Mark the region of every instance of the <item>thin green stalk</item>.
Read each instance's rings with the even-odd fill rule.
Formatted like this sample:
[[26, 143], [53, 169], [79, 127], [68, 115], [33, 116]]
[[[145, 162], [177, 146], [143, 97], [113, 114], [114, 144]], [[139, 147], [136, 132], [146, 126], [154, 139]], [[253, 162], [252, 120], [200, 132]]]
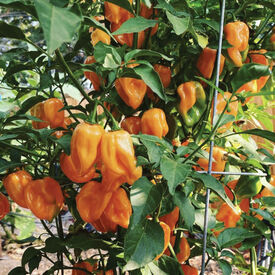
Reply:
[[95, 101], [94, 107], [91, 117], [91, 121], [93, 124], [97, 123], [96, 119], [97, 111], [98, 101]]
[[34, 42], [27, 38], [26, 37], [26, 41], [37, 49], [44, 54], [50, 58], [52, 57], [45, 51], [40, 47], [34, 43]]
[[34, 152], [20, 147], [13, 145], [10, 144], [3, 141], [2, 142], [1, 140], [0, 145], [2, 144], [8, 147], [16, 150], [19, 151], [35, 156], [40, 157], [42, 156]]
[[269, 267], [267, 273], [267, 275], [272, 275], [272, 272], [275, 260], [275, 249], [273, 249], [273, 251], [270, 261]]
[[[137, 49], [138, 45], [138, 33], [134, 33], [133, 40], [133, 49]], [[140, 15], [139, 14], [140, 8], [140, 0], [136, 0], [136, 4], [135, 9], [136, 16]]]
[[[173, 247], [169, 241], [168, 247], [170, 251], [173, 258], [177, 261], [178, 261], [176, 254], [173, 248]], [[180, 270], [180, 274], [183, 275], [184, 275], [184, 273], [181, 267]]]
[[261, 34], [263, 29], [265, 28], [268, 23], [269, 19], [273, 16], [274, 13], [272, 12], [273, 11], [269, 12], [267, 16], [266, 16], [264, 20], [260, 25], [254, 35], [251, 40], [253, 41], [257, 38], [259, 34]]
[[113, 130], [119, 130], [120, 128], [117, 121], [115, 119], [111, 113], [104, 104], [96, 99], [96, 101], [97, 101], [99, 105], [101, 105], [104, 110], [110, 118], [112, 122], [113, 126], [113, 128], [112, 126]]
[[40, 220], [44, 228], [51, 237], [56, 237], [54, 235], [50, 230], [44, 221], [45, 220]]
[[252, 247], [250, 250], [250, 261], [251, 275], [255, 275], [257, 274], [256, 270], [257, 272], [257, 257], [255, 247]]
[[100, 249], [98, 249], [100, 257], [100, 259], [103, 269], [103, 274], [105, 275], [106, 271], [104, 263], [104, 258], [102, 254]]

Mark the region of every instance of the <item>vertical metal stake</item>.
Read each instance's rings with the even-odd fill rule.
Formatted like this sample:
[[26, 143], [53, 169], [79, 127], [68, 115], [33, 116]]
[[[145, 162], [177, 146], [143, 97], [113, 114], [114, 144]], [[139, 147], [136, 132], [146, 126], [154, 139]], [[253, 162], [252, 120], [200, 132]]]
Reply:
[[[201, 275], [204, 275], [205, 269], [205, 262], [206, 254], [207, 240], [208, 218], [209, 199], [210, 195], [210, 189], [207, 189], [206, 192], [205, 213], [204, 218], [204, 222], [203, 243], [203, 251], [202, 256], [201, 271]], [[216, 70], [216, 77], [215, 84], [217, 88], [219, 85], [219, 75], [220, 61], [222, 45], [223, 30], [224, 20], [225, 4], [225, 0], [222, 1], [222, 6], [220, 7], [221, 13], [220, 22], [219, 39], [217, 55]], [[212, 162], [213, 150], [214, 142], [213, 139], [210, 143], [209, 159], [208, 168], [208, 174], [210, 174], [211, 176], [212, 168]], [[216, 113], [217, 100], [217, 96], [218, 92], [216, 88], [215, 90], [213, 100], [213, 110], [212, 125], [213, 125]]]

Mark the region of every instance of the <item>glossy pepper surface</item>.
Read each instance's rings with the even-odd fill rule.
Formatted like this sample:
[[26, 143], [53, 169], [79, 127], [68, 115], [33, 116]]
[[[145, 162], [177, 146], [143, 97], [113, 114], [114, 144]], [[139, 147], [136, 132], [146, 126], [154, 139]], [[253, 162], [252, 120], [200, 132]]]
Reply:
[[[115, 83], [115, 87], [118, 93], [121, 98], [125, 103], [127, 105], [133, 108], [134, 109], [138, 108], [141, 104], [145, 95], [147, 88], [147, 86], [143, 80], [139, 79], [131, 78], [127, 77], [124, 77], [116, 79]], [[132, 68], [139, 65], [137, 64], [131, 64], [127, 67]]]
[[205, 92], [202, 86], [199, 82], [195, 81], [190, 81], [192, 82], [186, 82], [182, 84], [177, 88], [177, 92], [180, 98], [180, 101], [178, 107], [179, 112], [181, 115], [185, 125], [188, 129], [192, 127], [197, 123], [204, 112], [206, 108], [207, 103], [206, 102], [206, 97]]
[[76, 183], [81, 183], [86, 182], [92, 179], [95, 175], [95, 167], [91, 167], [91, 168], [87, 170], [87, 173], [80, 175], [78, 170], [72, 160], [71, 156], [66, 155], [63, 151], [60, 156], [60, 165], [61, 169], [66, 176], [72, 181]]
[[111, 192], [107, 192], [103, 189], [102, 184], [102, 183], [94, 181], [90, 181], [83, 186], [80, 191], [76, 197], [76, 203], [78, 211], [81, 217], [85, 222], [92, 223], [95, 221], [99, 219], [109, 202], [111, 198], [112, 194]]
[[170, 85], [171, 79], [171, 71], [170, 67], [159, 64], [155, 64], [154, 67], [154, 69], [158, 74], [162, 83], [164, 88], [166, 88]]
[[[126, 21], [132, 17], [134, 17], [134, 15], [125, 9], [119, 6], [109, 2], [105, 1], [104, 3], [104, 7], [105, 17], [109, 22], [114, 23], [116, 24], [125, 22]], [[132, 0], [128, 1], [132, 4]]]
[[[98, 75], [95, 72], [91, 71], [84, 71], [84, 76], [88, 79], [90, 80], [93, 85], [94, 90], [99, 91], [100, 89], [100, 79]], [[92, 64], [96, 62], [94, 56], [89, 56], [85, 59], [84, 64]]]
[[153, 135], [158, 137], [161, 138], [167, 134], [169, 130], [168, 124], [167, 123], [165, 114], [163, 110], [158, 108], [153, 108], [144, 112], [144, 113], [141, 119], [141, 130], [143, 134]]
[[32, 121], [32, 125], [34, 129], [41, 129], [45, 128], [49, 126], [49, 122], [47, 120], [44, 110], [44, 102], [39, 102], [30, 109], [30, 111], [31, 115], [43, 121], [40, 122], [36, 121]]
[[[214, 69], [216, 57], [217, 55], [217, 50], [209, 48], [210, 47], [205, 47], [201, 53], [200, 54], [199, 58], [198, 58], [196, 66], [201, 74], [204, 78], [210, 79], [212, 75]], [[222, 54], [220, 58], [220, 63], [219, 74], [221, 74], [223, 70], [225, 59], [225, 58]]]
[[[262, 193], [260, 193], [262, 197], [268, 197], [272, 196], [273, 197], [275, 196], [272, 191], [271, 191], [267, 188], [266, 187], [260, 192]], [[275, 175], [272, 175], [271, 177], [270, 184], [275, 187]]]
[[0, 192], [0, 220], [4, 218], [6, 214], [8, 214], [10, 211], [10, 205], [8, 199], [4, 194]]
[[98, 42], [106, 43], [104, 44], [110, 45], [111, 41], [111, 37], [105, 32], [99, 29], [94, 30], [91, 34], [91, 43], [94, 47]]
[[[176, 256], [180, 264], [184, 263], [190, 256], [190, 246], [186, 238], [184, 237], [183, 236], [180, 240], [179, 245], [179, 250], [177, 254], [176, 252]], [[175, 244], [176, 237], [175, 236], [171, 236], [170, 238], [170, 242], [173, 247]], [[166, 255], [170, 256], [170, 251], [168, 248], [165, 253]]]
[[118, 224], [113, 222], [109, 219], [106, 216], [104, 212], [103, 212], [99, 219], [95, 221], [92, 222], [92, 224], [98, 232], [99, 231], [103, 233], [110, 232], [116, 233], [117, 229]]
[[[227, 108], [224, 114], [229, 115], [236, 117], [236, 116], [238, 112], [238, 102], [236, 97], [234, 96], [231, 98], [232, 94], [229, 92], [224, 92], [224, 94], [219, 93], [217, 97], [216, 114], [219, 115], [223, 112], [224, 108], [227, 106]], [[233, 121], [231, 121], [221, 126], [218, 131], [221, 133], [222, 133], [229, 129], [233, 123]], [[230, 103], [227, 105], [227, 101], [229, 101], [230, 99]]]
[[[248, 56], [246, 60], [246, 63], [255, 63], [267, 66], [269, 65], [269, 62], [267, 58], [266, 58], [264, 54], [267, 52], [265, 49], [260, 49], [262, 50], [254, 51], [249, 51]], [[257, 90], [258, 92], [264, 87], [270, 76], [268, 75], [266, 76], [262, 76], [258, 79], [256, 80], [257, 82]]]
[[260, 178], [256, 176], [248, 176], [242, 175], [239, 179], [237, 185], [236, 183], [235, 191], [236, 195], [239, 199], [250, 198], [256, 195], [261, 191], [262, 185], [260, 181]]
[[154, 260], [158, 260], [163, 254], [167, 248], [169, 244], [170, 240], [170, 232], [171, 234], [170, 228], [166, 223], [162, 222], [160, 222], [159, 225], [161, 226], [164, 233], [164, 247], [162, 252], [158, 255], [156, 257]]
[[47, 99], [44, 103], [44, 111], [46, 119], [49, 123], [51, 128], [62, 127], [64, 122], [64, 110], [60, 111], [64, 106], [63, 102], [60, 99], [56, 98], [49, 98], [51, 99]]
[[82, 175], [87, 174], [88, 170], [91, 170], [96, 163], [96, 162], [100, 160], [100, 146], [102, 137], [105, 132], [102, 126], [97, 124], [90, 124], [85, 122], [81, 122], [83, 123], [78, 124], [73, 133], [71, 141], [71, 155], [72, 161], [75, 165], [75, 168], [79, 171], [78, 174], [82, 176]]
[[178, 221], [179, 217], [179, 208], [176, 206], [174, 209], [174, 210], [169, 213], [165, 215], [160, 217], [159, 220], [167, 224], [170, 228], [171, 232], [175, 229], [175, 226]]
[[[76, 263], [73, 265], [73, 267], [80, 268], [84, 269], [92, 273], [97, 267], [97, 264], [93, 265], [92, 265], [87, 261], [84, 261]], [[83, 270], [73, 269], [72, 269], [72, 274], [70, 275], [85, 275], [88, 273], [84, 271]]]
[[126, 182], [131, 185], [142, 175], [142, 167], [136, 167], [136, 160], [135, 153], [131, 137], [127, 131], [123, 130], [116, 131], [110, 132], [104, 134], [102, 138], [101, 148], [101, 152], [102, 162], [103, 163], [101, 172], [102, 172], [103, 179], [102, 179], [104, 188], [108, 191], [112, 190], [113, 191], [117, 189], [120, 185]]
[[59, 213], [63, 206], [64, 198], [59, 184], [55, 179], [48, 177], [44, 177], [46, 178], [31, 181], [27, 184], [24, 190], [25, 201], [28, 207], [37, 218], [46, 220], [51, 221]]
[[[256, 93], [258, 89], [257, 86], [257, 80], [252, 80], [242, 85], [236, 92], [236, 94], [243, 92], [247, 92]], [[250, 97], [246, 97], [244, 101], [244, 103], [246, 103], [252, 98]]]
[[221, 222], [224, 222], [224, 226], [227, 228], [231, 227], [235, 227], [241, 216], [241, 209], [237, 206], [236, 206], [234, 211], [227, 203], [223, 203], [220, 208], [217, 214], [216, 215], [216, 219]]
[[29, 183], [32, 179], [32, 177], [27, 171], [23, 170], [18, 171], [10, 174], [6, 177], [4, 178], [3, 183], [6, 190], [12, 200], [20, 206], [26, 208], [27, 208], [27, 205], [25, 201], [24, 194], [24, 190], [25, 188]]
[[184, 275], [197, 275], [199, 274], [197, 269], [194, 267], [187, 265], [181, 265], [182, 269], [184, 273]]
[[131, 204], [128, 198], [126, 191], [122, 188], [118, 188], [117, 190], [112, 193], [112, 196], [105, 210], [104, 209], [104, 213], [107, 219], [108, 219], [112, 222], [117, 224], [121, 226], [121, 227], [128, 228], [129, 223], [132, 212]]
[[124, 119], [123, 120], [121, 123], [121, 128], [125, 130], [126, 131], [131, 134], [135, 134], [135, 135], [141, 132], [141, 118], [137, 116], [131, 116], [133, 117], [128, 117]]
[[242, 58], [241, 52], [245, 51], [247, 49], [248, 45], [249, 35], [249, 31], [248, 27], [245, 23], [238, 21], [234, 22], [231, 22], [225, 25], [224, 29], [225, 37], [229, 44], [231, 44], [233, 47], [227, 49], [228, 54], [229, 56], [233, 62], [237, 67], [241, 67], [243, 64], [243, 56]]

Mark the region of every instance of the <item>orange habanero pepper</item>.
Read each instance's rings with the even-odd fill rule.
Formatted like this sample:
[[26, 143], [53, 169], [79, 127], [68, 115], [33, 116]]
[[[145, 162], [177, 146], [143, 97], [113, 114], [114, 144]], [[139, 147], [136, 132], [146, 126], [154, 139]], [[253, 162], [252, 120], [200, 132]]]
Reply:
[[[92, 265], [87, 261], [83, 261], [76, 263], [72, 266], [76, 268], [81, 268], [86, 270], [92, 273], [92, 272], [96, 270], [98, 266], [97, 262], [93, 265]], [[86, 275], [88, 274], [84, 271], [76, 269], [72, 269], [72, 274], [70, 275]]]
[[[265, 188], [261, 191], [260, 195], [261, 193], [261, 197], [272, 197], [270, 196], [274, 197], [275, 196], [268, 188], [264, 187]], [[275, 175], [272, 175], [271, 177], [270, 184], [275, 187]]]
[[[242, 91], [247, 92], [256, 93], [258, 89], [257, 86], [257, 80], [252, 80], [242, 85], [236, 92], [236, 94], [239, 93], [244, 92]], [[251, 98], [252, 97], [246, 97], [244, 103], [244, 104], [248, 102]]]
[[[134, 17], [134, 15], [125, 9], [119, 6], [109, 2], [105, 1], [104, 3], [104, 7], [105, 17], [109, 22], [117, 24], [120, 23], [122, 23], [133, 17]], [[132, 4], [132, 0], [129, 0], [130, 4]]]
[[[95, 72], [91, 71], [84, 71], [84, 76], [91, 81], [91, 82], [93, 86], [94, 90], [99, 91], [100, 89], [100, 84], [101, 82], [99, 77]], [[84, 62], [84, 64], [92, 64], [96, 62], [94, 56], [88, 56]]]
[[24, 194], [24, 190], [25, 188], [29, 183], [32, 179], [32, 177], [27, 171], [23, 170], [18, 171], [10, 174], [6, 177], [4, 178], [3, 183], [6, 190], [12, 200], [20, 206], [26, 208], [27, 208], [27, 205], [25, 201]]
[[6, 196], [2, 193], [0, 193], [0, 220], [4, 218], [6, 214], [8, 214], [10, 211], [10, 205], [8, 200]]
[[47, 99], [44, 103], [44, 111], [46, 118], [46, 119], [50, 124], [50, 126], [51, 128], [62, 127], [64, 122], [64, 110], [60, 111], [64, 106], [63, 102], [60, 99], [56, 98], [49, 98], [51, 99]]
[[194, 267], [187, 265], [181, 265], [182, 269], [184, 273], [184, 275], [197, 275], [199, 274], [197, 269]]
[[144, 113], [141, 119], [141, 129], [143, 134], [153, 135], [158, 137], [161, 138], [167, 134], [169, 130], [168, 124], [167, 123], [165, 114], [163, 110], [158, 108], [153, 108], [144, 112]]
[[31, 115], [41, 120], [42, 120], [42, 122], [34, 121], [32, 121], [32, 125], [34, 129], [38, 129], [47, 128], [45, 127], [49, 126], [49, 122], [47, 121], [46, 116], [44, 110], [44, 102], [39, 102], [30, 109], [30, 111]]
[[158, 260], [164, 253], [168, 246], [170, 241], [170, 232], [171, 234], [170, 228], [166, 223], [162, 222], [160, 222], [159, 225], [161, 226], [164, 233], [164, 247], [162, 252], [158, 255], [156, 257], [154, 260]]
[[225, 228], [234, 227], [235, 227], [241, 216], [241, 210], [238, 205], [237, 207], [236, 205], [236, 210], [233, 210], [227, 203], [223, 203], [218, 211], [218, 212], [216, 215], [216, 219], [221, 222], [225, 222], [224, 223]]
[[104, 212], [103, 212], [99, 219], [95, 221], [92, 222], [92, 224], [96, 230], [102, 232], [102, 233], [111, 232], [115, 233], [117, 230], [117, 228], [118, 224], [113, 222], [107, 218]]
[[94, 30], [91, 34], [91, 44], [94, 46], [100, 41], [105, 44], [110, 45], [111, 41], [111, 37], [105, 32], [99, 29]]
[[71, 141], [71, 157], [76, 169], [80, 172], [77, 174], [82, 176], [87, 173], [87, 171], [92, 169], [96, 162], [100, 160], [100, 146], [102, 137], [105, 131], [101, 125], [95, 124], [90, 124], [85, 122], [81, 122], [83, 123], [78, 124], [73, 133]]
[[225, 37], [229, 44], [231, 44], [233, 47], [227, 49], [228, 54], [231, 59], [233, 62], [237, 67], [241, 67], [243, 65], [241, 52], [245, 51], [248, 46], [249, 32], [248, 26], [245, 23], [238, 21], [235, 22], [231, 22], [225, 25], [224, 29]]
[[[201, 53], [200, 54], [199, 58], [198, 58], [196, 66], [203, 77], [207, 79], [210, 79], [212, 75], [214, 68], [216, 58], [217, 54], [217, 50], [206, 47], [205, 47]], [[225, 58], [222, 54], [220, 58], [220, 63], [219, 74], [221, 74], [223, 70], [225, 59]]]
[[131, 116], [133, 117], [128, 117], [123, 119], [121, 123], [121, 128], [128, 132], [130, 134], [135, 134], [135, 135], [140, 133], [141, 131], [141, 118], [137, 116]]
[[101, 148], [102, 166], [101, 173], [102, 171], [102, 177], [103, 188], [107, 191], [113, 191], [117, 189], [120, 185], [126, 182], [131, 185], [142, 175], [142, 166], [136, 167], [136, 160], [135, 153], [131, 137], [127, 131], [123, 130], [116, 131], [110, 132], [104, 134], [102, 138]]
[[104, 213], [107, 219], [108, 219], [112, 222], [117, 224], [124, 228], [128, 228], [129, 223], [131, 214], [132, 214], [132, 207], [126, 192], [123, 188], [118, 188], [117, 190], [112, 193], [112, 196], [105, 210], [104, 209]]
[[63, 151], [60, 156], [60, 165], [61, 169], [66, 176], [68, 178], [72, 181], [76, 183], [81, 183], [86, 182], [92, 179], [95, 175], [95, 167], [91, 167], [85, 174], [81, 175], [80, 176], [79, 171], [76, 167], [72, 160], [71, 156], [66, 155]]
[[92, 223], [97, 220], [99, 219], [109, 202], [112, 196], [112, 192], [106, 192], [103, 187], [102, 183], [94, 181], [90, 181], [83, 186], [80, 191], [76, 197], [76, 205], [79, 213], [84, 222]]
[[27, 206], [37, 218], [47, 220], [51, 222], [57, 215], [63, 207], [64, 199], [59, 183], [55, 179], [48, 177], [44, 177], [46, 178], [31, 181], [27, 184], [24, 190], [24, 195]]
[[167, 224], [170, 228], [171, 232], [175, 229], [175, 226], [178, 221], [179, 217], [179, 208], [176, 206], [174, 209], [174, 210], [169, 213], [165, 215], [160, 217], [159, 220]]
[[[133, 109], [137, 109], [141, 104], [145, 95], [147, 88], [147, 86], [143, 80], [139, 79], [131, 78], [127, 77], [124, 77], [116, 79], [115, 83], [115, 87], [118, 93], [121, 98], [125, 103], [127, 105], [133, 108]], [[138, 66], [138, 64], [130, 64], [126, 67], [132, 68]]]

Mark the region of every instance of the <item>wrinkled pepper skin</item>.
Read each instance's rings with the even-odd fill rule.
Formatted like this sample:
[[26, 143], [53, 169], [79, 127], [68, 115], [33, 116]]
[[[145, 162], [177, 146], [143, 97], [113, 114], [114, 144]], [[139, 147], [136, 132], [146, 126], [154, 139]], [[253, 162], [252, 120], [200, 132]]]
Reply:
[[[248, 63], [254, 63], [261, 64], [267, 66], [269, 65], [269, 62], [267, 58], [266, 58], [264, 54], [267, 52], [265, 49], [260, 49], [262, 50], [254, 51], [249, 51], [248, 56], [245, 62]], [[258, 79], [256, 80], [257, 82], [257, 92], [258, 92], [264, 87], [270, 76], [269, 75], [267, 76], [262, 76]]]
[[56, 98], [49, 98], [51, 99], [47, 99], [44, 103], [44, 112], [46, 117], [46, 121], [50, 122], [49, 123], [51, 128], [62, 127], [64, 122], [64, 110], [60, 111], [64, 106], [63, 102], [60, 99]]
[[30, 109], [30, 111], [31, 115], [43, 121], [44, 122], [32, 121], [32, 125], [34, 129], [41, 129], [45, 128], [49, 126], [49, 122], [47, 121], [46, 116], [44, 110], [44, 102], [39, 102]]
[[[213, 149], [213, 158], [212, 167], [212, 171], [224, 171], [225, 167], [226, 161], [225, 157], [227, 153], [224, 149], [220, 147], [214, 146]], [[206, 172], [208, 169], [208, 159], [203, 158], [199, 158], [199, 159], [197, 162], [201, 168], [202, 167]], [[206, 151], [209, 152], [210, 148], [207, 148]], [[219, 175], [215, 175], [215, 177], [219, 177]]]
[[141, 118], [137, 116], [131, 116], [133, 117], [128, 117], [124, 119], [123, 120], [121, 123], [121, 128], [126, 131], [130, 134], [134, 134], [136, 135], [140, 133], [141, 131]]
[[186, 82], [182, 84], [177, 88], [177, 92], [180, 98], [180, 102], [178, 106], [178, 109], [186, 127], [189, 128], [193, 127], [199, 120], [206, 108], [206, 97], [205, 92], [202, 86], [199, 82], [195, 81], [189, 81], [191, 82]]
[[171, 71], [170, 67], [159, 64], [156, 64], [153, 66], [155, 71], [159, 74], [159, 76], [164, 88], [166, 88], [170, 85], [171, 81]]
[[170, 241], [170, 232], [171, 234], [170, 227], [166, 224], [167, 223], [161, 222], [158, 224], [162, 227], [164, 234], [164, 248], [162, 252], [159, 255], [158, 254], [154, 260], [158, 260], [164, 253], [168, 246]]
[[[236, 92], [236, 94], [243, 92], [247, 92], [256, 93], [258, 90], [257, 84], [257, 80], [252, 80], [242, 85]], [[247, 103], [252, 97], [246, 97], [244, 102], [243, 104]]]
[[68, 178], [72, 181], [76, 183], [83, 183], [88, 181], [92, 179], [95, 175], [95, 167], [93, 167], [86, 172], [88, 173], [81, 175], [80, 176], [79, 171], [76, 167], [72, 160], [71, 156], [66, 155], [63, 151], [60, 156], [60, 165], [61, 169], [66, 176]]
[[181, 266], [184, 273], [184, 275], [197, 275], [199, 274], [197, 269], [194, 267], [187, 265], [183, 265]]
[[93, 222], [92, 223], [92, 224], [96, 230], [101, 232], [104, 233], [111, 232], [115, 233], [117, 230], [118, 224], [113, 222], [107, 218], [104, 212], [103, 212], [99, 219]]
[[243, 58], [241, 54], [241, 52], [245, 51], [248, 48], [249, 32], [248, 26], [245, 23], [239, 21], [233, 22], [232, 22], [225, 25], [224, 29], [225, 37], [229, 44], [230, 44], [234, 47], [226, 49], [229, 56], [235, 65], [235, 66], [240, 67], [243, 65]]
[[4, 194], [0, 193], [0, 220], [4, 218], [10, 211], [10, 205], [8, 199]]
[[72, 161], [75, 165], [75, 167], [79, 172], [77, 173], [81, 176], [88, 173], [88, 170], [91, 170], [96, 163], [96, 162], [100, 160], [100, 146], [102, 137], [105, 132], [102, 126], [97, 124], [90, 124], [85, 122], [81, 122], [83, 123], [78, 124], [73, 133], [71, 141], [71, 155]]
[[[183, 236], [180, 240], [179, 247], [179, 252], [177, 253], [176, 254], [178, 262], [182, 264], [183, 263], [190, 257], [190, 246], [186, 238], [184, 237]], [[175, 236], [171, 236], [170, 238], [170, 242], [172, 246], [174, 246], [176, 238]], [[166, 255], [170, 256], [170, 252], [169, 247], [165, 252]]]
[[121, 188], [118, 188], [117, 190], [113, 192], [112, 196], [105, 210], [104, 211], [106, 218], [110, 220], [110, 221], [119, 225], [122, 227], [127, 229], [129, 224], [130, 218], [132, 211], [131, 204], [128, 198], [127, 194], [125, 190]]
[[90, 181], [83, 186], [80, 191], [76, 197], [76, 205], [79, 213], [83, 221], [93, 224], [93, 222], [99, 219], [109, 202], [112, 196], [112, 192], [106, 192], [102, 186], [102, 183], [94, 181]]
[[[207, 79], [210, 79], [212, 75], [214, 69], [216, 57], [217, 55], [217, 50], [206, 47], [205, 47], [198, 58], [196, 66], [202, 76]], [[225, 58], [222, 54], [220, 58], [220, 63], [219, 74], [221, 74], [223, 70], [225, 59]]]
[[[216, 112], [217, 115], [220, 115], [226, 106], [227, 104], [227, 102], [230, 98], [232, 94], [229, 92], [224, 92], [224, 94], [218, 93], [217, 99]], [[237, 116], [238, 110], [238, 102], [236, 97], [234, 96], [233, 96], [230, 103], [229, 104], [226, 111], [223, 113], [228, 115], [232, 115], [235, 117]], [[223, 133], [231, 127], [233, 123], [233, 121], [231, 121], [221, 126], [218, 131], [219, 133]]]
[[221, 222], [225, 222], [224, 223], [225, 228], [234, 227], [235, 227], [241, 216], [241, 209], [237, 206], [236, 206], [234, 211], [227, 203], [223, 203], [220, 208], [217, 214], [216, 215], [216, 219]]
[[111, 37], [105, 32], [99, 29], [94, 30], [91, 34], [91, 43], [94, 47], [98, 42], [106, 43], [104, 44], [110, 45], [111, 41]]
[[[119, 6], [109, 2], [106, 2], [105, 0], [104, 5], [105, 17], [109, 22], [117, 24], [120, 23], [122, 23], [135, 16], [128, 11]], [[132, 4], [132, 0], [128, 1]]]
[[[91, 71], [84, 71], [84, 76], [91, 81], [91, 82], [93, 86], [94, 90], [99, 91], [100, 89], [100, 79], [98, 75], [95, 72]], [[84, 64], [92, 64], [96, 62], [94, 56], [88, 56], [84, 62]]]
[[101, 152], [102, 162], [103, 163], [101, 171], [103, 176], [102, 180], [105, 191], [114, 191], [122, 184], [126, 182], [131, 185], [142, 175], [142, 166], [136, 167], [136, 160], [135, 153], [131, 137], [127, 131], [123, 130], [119, 130], [117, 131], [109, 132], [104, 134], [102, 138], [101, 148]]
[[51, 222], [57, 215], [63, 207], [64, 199], [59, 183], [55, 179], [48, 177], [44, 177], [46, 178], [31, 181], [27, 184], [24, 190], [25, 201], [28, 207], [37, 218], [49, 221]]
[[249, 198], [253, 197], [256, 195], [261, 191], [262, 185], [260, 181], [259, 177], [253, 176], [248, 176], [242, 175], [239, 179], [235, 189], [236, 196], [240, 199]]
[[25, 188], [29, 183], [32, 179], [32, 177], [27, 171], [23, 170], [18, 171], [10, 174], [6, 177], [4, 178], [3, 183], [6, 190], [11, 199], [20, 206], [27, 209], [27, 205], [25, 201], [24, 194], [24, 190]]
[[160, 217], [159, 220], [167, 224], [170, 228], [170, 229], [172, 233], [175, 228], [175, 226], [179, 218], [179, 208], [176, 206], [174, 209], [174, 210], [169, 213], [165, 215]]
[[[147, 88], [147, 86], [143, 80], [139, 79], [131, 78], [127, 77], [124, 77], [116, 79], [115, 83], [115, 87], [118, 93], [121, 98], [125, 103], [127, 105], [133, 108], [133, 109], [137, 109], [141, 104], [145, 95]], [[139, 65], [137, 64], [131, 64], [127, 67], [132, 68]]]
[[141, 119], [141, 130], [143, 134], [153, 135], [158, 137], [161, 138], [167, 134], [169, 130], [168, 124], [167, 123], [165, 114], [163, 110], [158, 108], [153, 108], [144, 112], [144, 113]]
[[[93, 266], [87, 261], [84, 261], [76, 263], [73, 265], [73, 267], [80, 268], [84, 269], [92, 273], [97, 267], [97, 264], [93, 265]], [[81, 270], [73, 269], [72, 270], [72, 274], [70, 275], [87, 275], [87, 272]]]

